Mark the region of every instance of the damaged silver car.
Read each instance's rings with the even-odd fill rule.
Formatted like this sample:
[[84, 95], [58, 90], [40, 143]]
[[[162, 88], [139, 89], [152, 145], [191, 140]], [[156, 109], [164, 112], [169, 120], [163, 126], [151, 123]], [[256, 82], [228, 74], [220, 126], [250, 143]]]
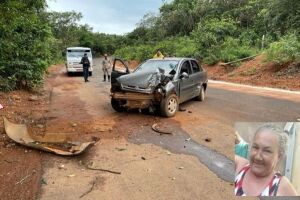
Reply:
[[141, 64], [131, 73], [126, 63], [120, 59], [115, 59], [113, 65], [111, 76], [111, 104], [115, 111], [122, 112], [131, 109], [138, 109], [151, 112], [160, 111], [161, 115], [167, 117], [171, 117], [175, 115], [179, 107], [180, 103], [193, 99], [203, 101], [205, 97], [205, 92], [207, 88], [207, 72], [199, 65], [195, 59], [189, 58], [166, 58], [164, 59], [150, 59]]

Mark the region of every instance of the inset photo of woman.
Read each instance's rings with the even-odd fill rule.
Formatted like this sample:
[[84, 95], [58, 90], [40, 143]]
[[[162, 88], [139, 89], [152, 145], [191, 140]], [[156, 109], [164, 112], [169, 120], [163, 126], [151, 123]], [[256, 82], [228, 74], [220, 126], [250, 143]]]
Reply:
[[235, 187], [234, 191], [236, 196], [300, 196], [300, 122], [275, 122], [268, 123], [254, 122], [240, 122], [235, 124]]

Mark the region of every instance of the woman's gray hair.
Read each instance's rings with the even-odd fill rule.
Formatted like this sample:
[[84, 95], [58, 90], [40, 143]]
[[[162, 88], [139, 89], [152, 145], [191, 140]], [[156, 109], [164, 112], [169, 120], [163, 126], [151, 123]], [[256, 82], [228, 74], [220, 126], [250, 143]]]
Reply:
[[275, 134], [278, 138], [279, 154], [283, 156], [287, 153], [286, 152], [288, 144], [288, 136], [286, 132], [285, 131], [274, 124], [271, 123], [267, 123], [258, 128], [254, 135], [254, 137], [255, 137], [257, 133], [265, 131], [269, 131], [270, 133]]

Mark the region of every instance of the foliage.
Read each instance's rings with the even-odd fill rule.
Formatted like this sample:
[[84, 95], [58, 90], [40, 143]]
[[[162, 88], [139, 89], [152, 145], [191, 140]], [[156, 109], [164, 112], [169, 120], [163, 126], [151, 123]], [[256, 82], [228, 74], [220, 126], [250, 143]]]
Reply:
[[269, 49], [267, 49], [266, 53], [267, 57], [267, 61], [272, 61], [278, 63], [276, 64], [281, 64], [285, 63], [289, 61], [295, 61], [300, 62], [300, 43], [299, 39], [294, 33], [281, 37], [279, 41], [271, 43]]
[[127, 60], [134, 60], [143, 61], [147, 59], [152, 58], [158, 48], [159, 48], [166, 57], [172, 56], [185, 57], [194, 56], [194, 55], [196, 48], [195, 42], [190, 38], [188, 37], [172, 37], [167, 40], [156, 43], [156, 45], [146, 44], [130, 46], [125, 47], [117, 50], [115, 53], [116, 56]]
[[213, 49], [218, 49], [220, 44], [225, 40], [225, 38], [230, 36], [234, 37], [238, 35], [238, 30], [236, 24], [233, 20], [229, 19], [212, 19], [208, 20], [198, 24], [197, 28], [194, 30], [192, 34], [195, 41], [196, 41], [198, 50], [202, 58], [209, 56], [210, 51]]
[[47, 18], [51, 27], [53, 33], [56, 39], [60, 40], [61, 47], [59, 48], [64, 49], [66, 48], [66, 47], [75, 45], [77, 42], [77, 36], [79, 27], [77, 23], [82, 17], [82, 13], [77, 13], [74, 11], [70, 12], [53, 12], [47, 13]]
[[145, 14], [134, 30], [126, 35], [115, 35], [100, 33], [95, 33], [89, 25], [78, 24], [83, 14], [75, 12], [46, 12], [46, 0], [1, 0], [0, 5], [0, 45], [1, 49], [0, 60], [0, 90], [12, 90], [18, 88], [24, 88], [31, 89], [37, 87], [42, 83], [45, 70], [51, 64], [61, 60], [66, 47], [75, 46], [91, 47], [95, 56], [106, 53], [111, 54], [130, 60], [144, 60], [152, 57], [158, 47], [166, 56], [195, 57], [209, 64], [213, 64], [220, 61], [227, 62], [255, 54], [267, 48], [267, 59], [279, 63], [291, 61], [300, 61], [299, 55], [300, 17], [300, 0], [294, 0], [182, 0], [164, 1], [157, 14], [151, 13]]
[[215, 64], [220, 61], [227, 62], [228, 62], [248, 57], [257, 53], [257, 50], [254, 48], [252, 48], [246, 44], [242, 44], [238, 39], [235, 39], [231, 37], [227, 37], [220, 45], [215, 45], [212, 49], [211, 47], [207, 53], [208, 56], [204, 57], [203, 61], [208, 64], [211, 65]]
[[135, 46], [151, 44], [154, 48], [159, 47], [171, 54], [176, 55], [173, 51], [174, 48], [178, 54], [178, 48], [173, 47], [177, 43], [173, 44], [168, 43], [172, 38], [185, 37], [189, 38], [194, 42], [193, 47], [187, 46], [188, 51], [179, 55], [190, 55], [198, 58], [210, 64], [213, 64], [219, 61], [229, 61], [251, 55], [259, 52], [262, 48], [268, 48], [271, 43], [278, 40], [292, 30], [298, 38], [300, 34], [300, 0], [243, 0], [239, 1], [233, 0], [175, 0], [173, 1], [165, 1], [163, 5], [160, 9], [160, 13], [156, 15], [151, 14], [145, 15], [134, 31], [126, 35], [126, 45], [135, 45]]
[[1, 48], [0, 61], [1, 70], [0, 79], [0, 90], [11, 90], [17, 88], [22, 88], [22, 87], [30, 89], [39, 86], [43, 79], [43, 74], [47, 67], [53, 57], [51, 50], [55, 44], [49, 27], [45, 21], [43, 15], [44, 9], [46, 4], [44, 0], [32, 1], [18, 0], [12, 0], [10, 1], [5, 1], [0, 3], [0, 44]]

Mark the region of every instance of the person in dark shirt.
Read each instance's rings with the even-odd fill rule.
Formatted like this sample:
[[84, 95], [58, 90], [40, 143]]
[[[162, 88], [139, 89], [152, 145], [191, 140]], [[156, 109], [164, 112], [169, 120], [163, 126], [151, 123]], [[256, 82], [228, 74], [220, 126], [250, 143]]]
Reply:
[[81, 60], [80, 64], [83, 64], [83, 74], [85, 82], [89, 82], [88, 78], [89, 74], [90, 62], [86, 53], [84, 53], [84, 55]]

